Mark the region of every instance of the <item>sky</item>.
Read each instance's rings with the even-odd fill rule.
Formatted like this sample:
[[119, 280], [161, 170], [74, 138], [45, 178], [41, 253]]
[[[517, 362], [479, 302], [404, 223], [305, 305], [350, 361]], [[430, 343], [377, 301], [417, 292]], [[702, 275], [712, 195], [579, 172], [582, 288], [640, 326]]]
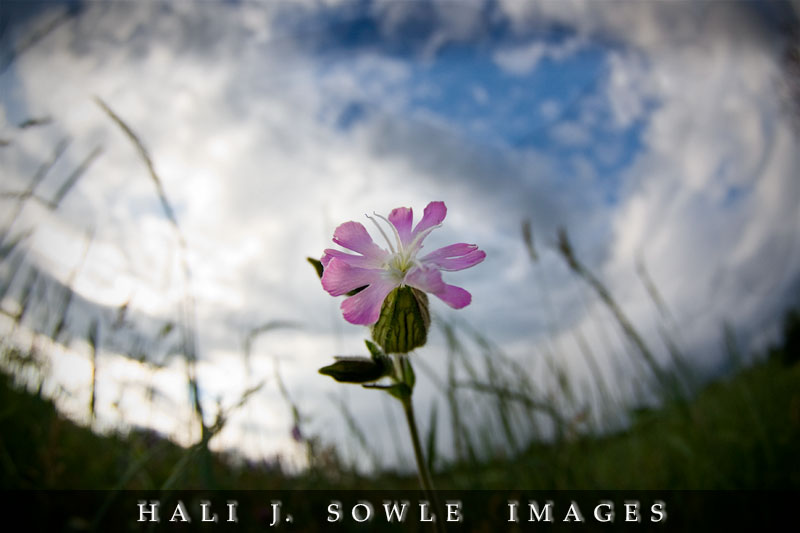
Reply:
[[[52, 366], [47, 388], [65, 412], [86, 422], [91, 369], [85, 332], [94, 319], [100, 330], [96, 429], [149, 426], [187, 444], [195, 438], [182, 358], [172, 356], [188, 294], [196, 333], [201, 399], [210, 420], [218, 407], [233, 407], [247, 388], [263, 381], [265, 386], [232, 416], [212, 445], [260, 458], [280, 453], [301, 466], [289, 409], [277, 385], [276, 369], [304, 416], [304, 431], [353, 450], [338, 406], [344, 402], [381, 449], [394, 446], [389, 426], [397, 406], [372, 391], [340, 385], [316, 372], [334, 356], [363, 354], [367, 329], [347, 324], [304, 258], [321, 256], [338, 224], [395, 208], [412, 207], [418, 217], [433, 199], [447, 203], [447, 219], [426, 241], [430, 249], [455, 242], [475, 242], [488, 256], [480, 265], [444, 278], [472, 292], [472, 305], [455, 312], [433, 297], [433, 316], [477, 329], [507, 355], [527, 365], [543, 396], [558, 395], [554, 367], [579, 385], [593, 382], [576, 340], [580, 335], [591, 345], [605, 379], [631, 404], [648, 400], [640, 368], [623, 355], [633, 351], [594, 292], [570, 272], [556, 248], [557, 228], [566, 228], [578, 257], [608, 288], [666, 368], [671, 362], [658, 328], [668, 327], [697, 375], [716, 376], [725, 370], [724, 329], [730, 330], [744, 354], [762, 350], [778, 338], [783, 310], [797, 304], [800, 258], [800, 151], [796, 150], [798, 120], [785, 67], [786, 27], [797, 21], [796, 3], [731, 2], [442, 1], [168, 2], [53, 2], [4, 2], [0, 8], [0, 181], [3, 193], [22, 191], [59, 148], [64, 148], [35, 191], [38, 197], [52, 199], [87, 158], [88, 165], [54, 210], [29, 200], [12, 223], [18, 199], [1, 197], [4, 240], [27, 235], [15, 252], [2, 260], [3, 310], [14, 313], [30, 271], [39, 276], [40, 310], [19, 329], [4, 321], [8, 339], [26, 339], [52, 321], [52, 293], [68, 285], [75, 291], [66, 340], [42, 340]], [[186, 243], [184, 252], [136, 146], [96, 103], [103, 100], [145, 144]], [[415, 354], [426, 368], [443, 373], [445, 342], [435, 326], [429, 344]], [[415, 398], [423, 414], [441, 397], [423, 372]], [[642, 263], [669, 311], [661, 316], [636, 268]], [[272, 322], [286, 325], [254, 338], [247, 361], [243, 354], [249, 331]], [[538, 260], [532, 261], [520, 232], [523, 220], [530, 220]], [[400, 448], [398, 461], [411, 466], [410, 449]]]

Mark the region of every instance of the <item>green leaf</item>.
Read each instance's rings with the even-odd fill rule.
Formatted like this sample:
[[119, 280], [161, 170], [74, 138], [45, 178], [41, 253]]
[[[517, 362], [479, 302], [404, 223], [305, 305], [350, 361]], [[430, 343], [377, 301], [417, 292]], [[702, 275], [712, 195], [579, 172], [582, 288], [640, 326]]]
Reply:
[[377, 363], [383, 366], [386, 370], [385, 374], [389, 374], [392, 373], [394, 366], [391, 358], [382, 352], [379, 347], [370, 341], [369, 340], [365, 340], [366, 345], [370, 353], [373, 360]]
[[411, 395], [411, 389], [406, 385], [402, 383], [390, 385], [367, 384], [362, 386], [365, 388], [384, 390], [401, 401], [410, 397]]
[[369, 351], [373, 358], [379, 357], [385, 355], [378, 346], [369, 340], [365, 339], [365, 343]]
[[416, 378], [415, 373], [411, 364], [408, 357], [402, 357], [401, 362], [403, 375], [403, 379], [404, 383], [408, 385], [409, 388], [413, 390], [415, 383]]
[[383, 302], [379, 319], [372, 327], [372, 338], [387, 353], [407, 353], [425, 344], [427, 339], [427, 333], [430, 326], [430, 316], [427, 296], [424, 292], [406, 286], [394, 289]]
[[375, 381], [384, 376], [389, 369], [382, 360], [377, 360], [364, 357], [336, 357], [337, 361], [331, 365], [321, 368], [318, 373], [327, 375], [340, 382], [351, 383], [365, 383]]
[[324, 269], [322, 264], [319, 260], [309, 257], [307, 257], [307, 261], [314, 267], [319, 277], [321, 278], [323, 274]]

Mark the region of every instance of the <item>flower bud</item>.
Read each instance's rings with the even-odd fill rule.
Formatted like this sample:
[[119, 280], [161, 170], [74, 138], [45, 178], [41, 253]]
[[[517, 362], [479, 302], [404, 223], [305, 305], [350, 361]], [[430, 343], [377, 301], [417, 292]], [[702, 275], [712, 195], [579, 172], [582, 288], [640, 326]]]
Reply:
[[336, 357], [337, 361], [331, 365], [321, 368], [318, 373], [329, 376], [340, 382], [351, 383], [366, 383], [376, 381], [385, 375], [390, 370], [384, 360], [375, 358], [357, 357]]

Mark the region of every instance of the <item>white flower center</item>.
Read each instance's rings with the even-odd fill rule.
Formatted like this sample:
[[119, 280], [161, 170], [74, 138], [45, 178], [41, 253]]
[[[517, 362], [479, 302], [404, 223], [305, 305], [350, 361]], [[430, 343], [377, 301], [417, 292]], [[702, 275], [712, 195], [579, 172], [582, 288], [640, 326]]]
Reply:
[[386, 267], [398, 281], [404, 280], [406, 273], [414, 266], [418, 266], [420, 265], [416, 258], [417, 249], [406, 249], [402, 248], [397, 252], [391, 255], [390, 255], [386, 263]]
[[427, 235], [435, 229], [441, 226], [440, 224], [431, 227], [417, 234], [407, 246], [404, 246], [403, 242], [395, 226], [386, 218], [376, 213], [372, 213], [377, 217], [385, 221], [392, 230], [394, 234], [396, 243], [396, 250], [386, 234], [374, 218], [366, 215], [376, 226], [388, 244], [391, 253], [387, 258], [383, 266], [394, 280], [404, 285], [405, 276], [413, 266], [422, 267], [421, 262], [417, 260], [416, 256], [422, 247], [422, 242]]

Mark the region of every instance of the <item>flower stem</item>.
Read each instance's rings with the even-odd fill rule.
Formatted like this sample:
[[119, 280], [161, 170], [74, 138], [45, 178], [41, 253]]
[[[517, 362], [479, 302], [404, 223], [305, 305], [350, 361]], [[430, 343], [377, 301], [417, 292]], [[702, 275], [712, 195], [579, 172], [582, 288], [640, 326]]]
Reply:
[[[430, 474], [425, 461], [420, 441], [413, 408], [411, 396], [409, 395], [402, 399], [403, 406], [407, 421], [415, 455], [419, 477], [424, 491], [436, 513], [440, 513], [440, 508]], [[444, 526], [438, 516], [434, 523], [437, 531], [444, 532]]]
[[415, 455], [420, 481], [425, 491], [430, 493], [434, 490], [429, 471], [425, 462], [419, 438], [411, 397], [409, 396], [402, 401], [407, 421]]

